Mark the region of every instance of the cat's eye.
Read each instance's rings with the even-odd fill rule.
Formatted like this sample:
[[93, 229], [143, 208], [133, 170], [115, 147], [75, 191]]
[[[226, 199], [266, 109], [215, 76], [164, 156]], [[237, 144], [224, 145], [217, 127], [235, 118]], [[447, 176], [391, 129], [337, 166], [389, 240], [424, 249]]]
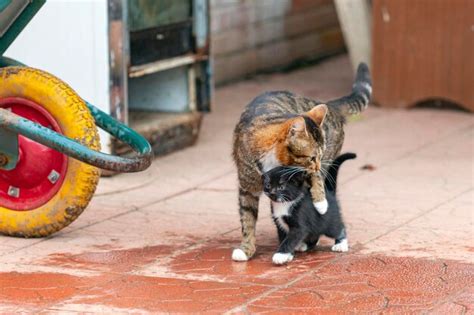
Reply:
[[311, 156], [313, 157], [310, 157], [311, 162], [316, 162], [316, 156]]
[[303, 159], [308, 157], [308, 156], [300, 154], [296, 152], [290, 147], [288, 145], [288, 150], [290, 154], [294, 156], [295, 158], [299, 159]]

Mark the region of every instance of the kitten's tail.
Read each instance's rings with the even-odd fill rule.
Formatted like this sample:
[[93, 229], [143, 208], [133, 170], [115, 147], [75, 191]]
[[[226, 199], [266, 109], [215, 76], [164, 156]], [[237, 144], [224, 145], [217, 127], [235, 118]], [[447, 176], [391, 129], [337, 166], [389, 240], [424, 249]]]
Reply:
[[358, 156], [354, 153], [346, 153], [339, 155], [332, 163], [328, 169], [328, 173], [325, 180], [325, 187], [330, 191], [336, 191], [337, 182], [337, 178], [340, 165], [347, 160], [354, 159]]
[[370, 72], [368, 66], [364, 63], [360, 63], [357, 70], [355, 81], [352, 87], [352, 92], [350, 95], [334, 100], [327, 102], [327, 106], [337, 107], [345, 116], [356, 114], [361, 112], [366, 109], [369, 103], [372, 91], [372, 85], [370, 76]]

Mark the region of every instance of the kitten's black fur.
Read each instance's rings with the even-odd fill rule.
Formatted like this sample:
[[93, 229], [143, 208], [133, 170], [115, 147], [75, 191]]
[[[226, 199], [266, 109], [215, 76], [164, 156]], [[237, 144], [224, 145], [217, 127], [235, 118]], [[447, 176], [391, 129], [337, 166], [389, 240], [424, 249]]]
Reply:
[[280, 244], [277, 253], [293, 254], [297, 246], [306, 243], [308, 249], [314, 248], [322, 234], [335, 239], [335, 245], [345, 241], [347, 246], [345, 227], [341, 216], [339, 203], [336, 197], [337, 174], [340, 166], [345, 160], [353, 159], [357, 156], [352, 153], [346, 153], [337, 157], [329, 168], [325, 181], [326, 196], [328, 203], [328, 211], [322, 216], [314, 207], [310, 191], [310, 177], [304, 170], [283, 166], [277, 167], [263, 174], [264, 192], [272, 201], [272, 215], [277, 227]]

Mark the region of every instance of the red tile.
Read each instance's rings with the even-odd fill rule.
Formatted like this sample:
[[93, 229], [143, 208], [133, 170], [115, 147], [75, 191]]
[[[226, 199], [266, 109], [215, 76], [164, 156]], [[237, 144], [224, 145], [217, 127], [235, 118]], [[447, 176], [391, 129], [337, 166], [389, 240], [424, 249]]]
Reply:
[[218, 243], [212, 242], [175, 257], [165, 265], [168, 271], [178, 275], [187, 275], [199, 277], [210, 277], [228, 282], [243, 282], [273, 285], [286, 283], [294, 279], [299, 275], [316, 268], [327, 261], [335, 257], [334, 253], [323, 251], [316, 251], [309, 253], [301, 253], [297, 254], [297, 263], [284, 266], [276, 266], [272, 264], [271, 259], [277, 245], [260, 245], [256, 255], [250, 262], [244, 263], [231, 261], [230, 253], [236, 241], [222, 241]]
[[[145, 265], [154, 261], [158, 258], [171, 254], [173, 251], [173, 247], [165, 245], [158, 245], [156, 246], [147, 246], [142, 248], [120, 249], [105, 251], [94, 251], [77, 254], [59, 253], [51, 255], [46, 259], [41, 262], [42, 264], [68, 267], [72, 268], [120, 272], [130, 271], [138, 267]], [[103, 249], [107, 249], [107, 246], [102, 246]]]
[[127, 276], [110, 282], [103, 286], [91, 290], [74, 299], [76, 303], [85, 304], [101, 304], [120, 308], [143, 309], [154, 312], [222, 312], [239, 305], [254, 297], [259, 295], [265, 291], [268, 287], [253, 285], [243, 285], [210, 281], [199, 281], [139, 276]]
[[53, 303], [57, 303], [66, 300], [83, 290], [87, 288], [95, 286], [109, 279], [108, 277], [90, 277], [92, 278], [79, 277], [65, 274], [49, 273], [22, 273], [12, 272], [10, 273], [0, 273], [0, 301], [6, 303], [17, 305], [25, 305], [46, 306]]
[[[259, 312], [265, 309], [285, 311], [306, 310], [310, 309], [316, 312], [324, 311], [349, 312], [374, 312], [383, 310], [389, 312], [414, 312], [431, 309], [450, 296], [465, 291], [468, 286], [474, 284], [474, 265], [452, 261], [436, 261], [423, 259], [376, 256], [366, 256], [352, 254], [334, 259], [315, 271], [309, 273], [289, 287], [279, 290], [252, 303], [247, 309], [251, 312]], [[456, 295], [459, 305], [467, 305], [463, 309], [471, 308], [474, 304], [472, 296], [466, 292], [461, 295]], [[448, 302], [442, 309], [460, 309]]]

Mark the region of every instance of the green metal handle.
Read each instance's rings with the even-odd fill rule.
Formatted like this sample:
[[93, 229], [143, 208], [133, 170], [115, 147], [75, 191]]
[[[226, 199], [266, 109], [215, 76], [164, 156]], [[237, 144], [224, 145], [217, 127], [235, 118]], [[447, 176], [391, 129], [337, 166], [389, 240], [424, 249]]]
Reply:
[[11, 4], [12, 0], [0, 0], [0, 12], [2, 12], [5, 8]]
[[153, 157], [153, 153], [150, 144], [139, 134], [95, 107], [87, 102], [87, 104], [98, 126], [106, 131], [113, 136], [131, 146], [139, 155], [134, 157], [121, 157], [107, 154], [89, 149], [83, 145], [50, 129], [33, 122], [4, 109], [0, 109], [0, 127], [15, 133], [20, 134], [28, 138], [83, 162], [107, 170], [119, 172], [136, 172], [144, 170], [150, 166]]
[[[0, 127], [10, 131], [24, 136], [76, 159], [91, 165], [107, 170], [118, 172], [137, 172], [142, 171], [149, 167], [153, 158], [153, 152], [149, 143], [139, 134], [125, 125], [116, 120], [86, 101], [86, 104], [95, 120], [97, 126], [110, 134], [119, 140], [131, 146], [133, 150], [139, 154], [137, 157], [121, 157], [107, 154], [92, 150], [77, 142], [20, 116], [16, 115], [5, 109], [0, 109]], [[4, 56], [0, 56], [0, 67], [13, 66], [26, 66], [18, 61]]]

